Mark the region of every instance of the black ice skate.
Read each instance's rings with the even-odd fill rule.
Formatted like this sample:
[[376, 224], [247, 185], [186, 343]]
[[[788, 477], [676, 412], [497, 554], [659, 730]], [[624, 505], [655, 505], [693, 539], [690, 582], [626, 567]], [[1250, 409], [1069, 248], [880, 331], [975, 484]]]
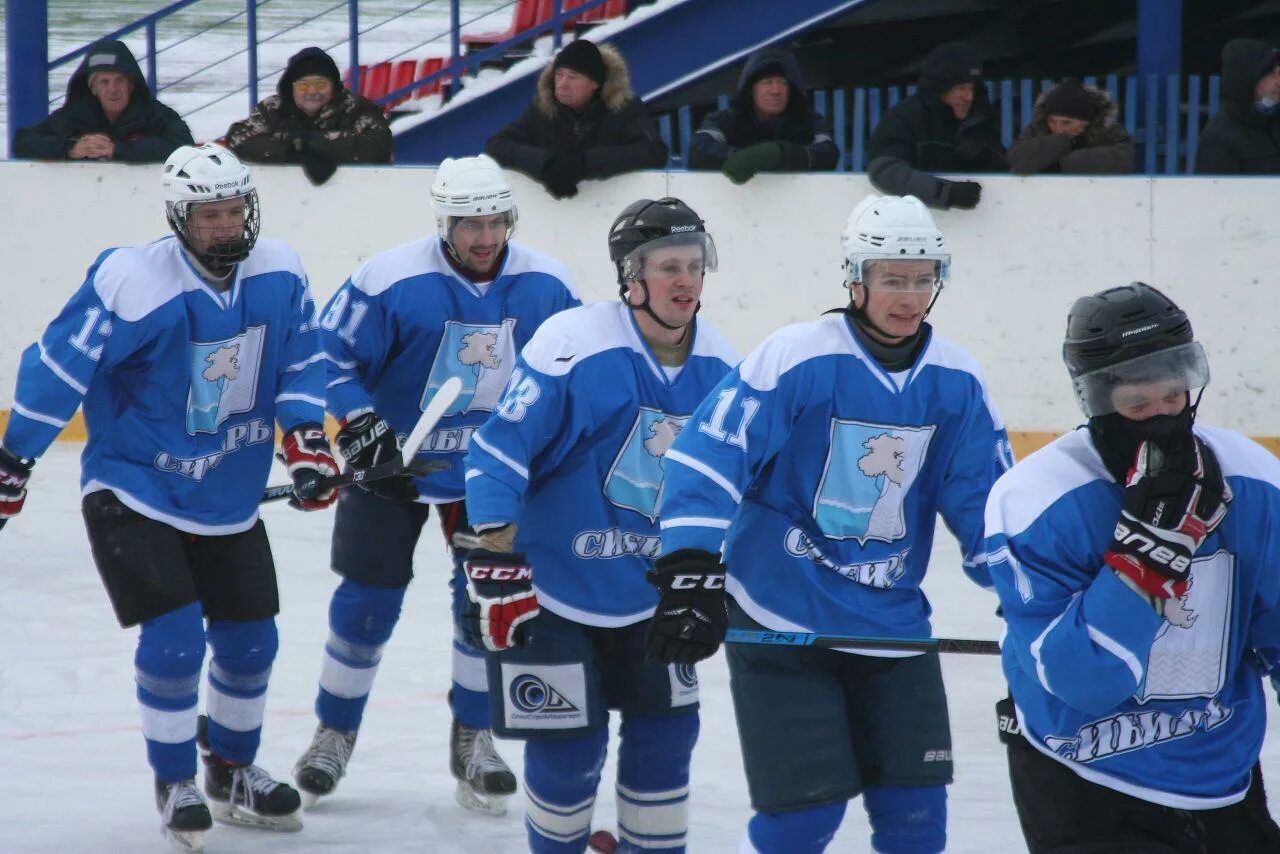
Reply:
[[213, 826], [209, 809], [194, 780], [190, 780], [167, 783], [157, 780], [155, 784], [156, 805], [162, 816], [162, 833], [177, 851], [203, 852], [205, 833]]
[[300, 790], [304, 809], [310, 809], [320, 797], [331, 794], [344, 774], [356, 741], [357, 731], [347, 731], [330, 728], [320, 724], [317, 728], [311, 744], [294, 767], [295, 780]]
[[458, 804], [470, 810], [491, 815], [503, 815], [506, 811], [506, 801], [516, 790], [516, 777], [494, 749], [491, 730], [472, 728], [462, 725], [455, 719], [452, 724], [450, 769], [458, 783], [455, 795]]
[[199, 720], [198, 741], [205, 766], [205, 793], [210, 799], [213, 818], [221, 823], [286, 832], [301, 831], [301, 800], [297, 791], [287, 784], [275, 780], [263, 769], [255, 765], [237, 765], [212, 754], [207, 739], [207, 718], [202, 715]]

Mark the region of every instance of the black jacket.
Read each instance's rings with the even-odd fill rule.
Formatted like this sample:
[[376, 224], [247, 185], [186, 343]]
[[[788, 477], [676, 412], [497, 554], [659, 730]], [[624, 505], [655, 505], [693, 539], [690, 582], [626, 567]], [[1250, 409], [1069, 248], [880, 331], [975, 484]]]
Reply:
[[[998, 118], [981, 79], [975, 80], [975, 95], [970, 113], [963, 121], [957, 120], [951, 109], [940, 101], [951, 85], [946, 69], [938, 68], [936, 50], [925, 59], [915, 93], [891, 108], [873, 131], [868, 150], [868, 177], [875, 187], [885, 194], [915, 196], [932, 208], [950, 208], [949, 194], [951, 181], [934, 177], [930, 172], [981, 173], [1008, 172], [1006, 153], [1001, 141]], [[976, 55], [971, 64], [977, 65]]]
[[1228, 43], [1223, 52], [1221, 109], [1207, 124], [1201, 136], [1195, 163], [1195, 172], [1202, 174], [1280, 174], [1280, 107], [1269, 114], [1261, 113], [1255, 106], [1254, 90], [1259, 80], [1277, 66], [1277, 51], [1267, 43], [1250, 39], [1237, 39]]
[[625, 61], [612, 45], [600, 44], [599, 48], [606, 67], [606, 78], [595, 99], [578, 115], [554, 100], [554, 67], [549, 63], [539, 77], [535, 98], [522, 115], [487, 141], [485, 151], [501, 165], [521, 172], [538, 181], [543, 181], [543, 168], [551, 157], [581, 153], [585, 162], [583, 178], [604, 178], [623, 173], [665, 166], [668, 150], [659, 135], [657, 124], [643, 103], [633, 94]]
[[[833, 140], [831, 122], [810, 107], [803, 86], [798, 63], [791, 53], [778, 49], [764, 49], [751, 55], [744, 65], [730, 109], [712, 113], [705, 118], [692, 139], [688, 162], [689, 169], [720, 170], [732, 151], [764, 142], [775, 141], [781, 144], [783, 155], [782, 171], [822, 171], [834, 169], [840, 154]], [[763, 124], [756, 118], [752, 96], [752, 79], [761, 68], [772, 66], [780, 66], [791, 87], [786, 111], [777, 120]]]
[[[13, 153], [14, 158], [54, 160], [68, 159], [68, 153], [81, 136], [96, 133], [106, 134], [114, 143], [113, 160], [129, 162], [163, 162], [177, 147], [194, 144], [191, 131], [177, 113], [154, 98], [134, 57], [122, 41], [104, 40], [91, 46], [68, 82], [65, 103], [40, 123], [18, 130], [14, 136]], [[98, 99], [89, 89], [90, 70], [95, 71], [113, 70], [128, 75], [134, 80], [134, 87], [129, 103], [114, 123], [108, 121]]]
[[[319, 158], [330, 163], [390, 163], [392, 159], [392, 135], [382, 109], [374, 102], [350, 91], [342, 84], [336, 63], [318, 47], [309, 47], [292, 56], [277, 85], [277, 93], [262, 100], [248, 117], [231, 125], [226, 135], [227, 145], [238, 156], [247, 161], [265, 163], [306, 163], [310, 159]], [[299, 76], [297, 65], [304, 59], [321, 62], [326, 68], [326, 74], [334, 83], [334, 94], [329, 103], [314, 115], [309, 116], [294, 105], [292, 85]]]

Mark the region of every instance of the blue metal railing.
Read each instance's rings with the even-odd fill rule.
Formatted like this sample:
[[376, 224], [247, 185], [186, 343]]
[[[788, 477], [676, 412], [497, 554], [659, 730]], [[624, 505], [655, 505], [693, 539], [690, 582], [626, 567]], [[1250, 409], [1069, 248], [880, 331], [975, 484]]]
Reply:
[[[1192, 174], [1202, 125], [1220, 108], [1220, 77], [1216, 75], [1121, 76], [1112, 74], [1104, 77], [1086, 76], [1083, 81], [1106, 91], [1118, 108], [1117, 118], [1134, 138], [1136, 174]], [[836, 144], [841, 154], [837, 171], [866, 171], [868, 142], [887, 109], [915, 92], [915, 87], [888, 86], [809, 90], [814, 110], [832, 119]], [[1030, 123], [1035, 97], [1056, 83], [1050, 79], [987, 80], [988, 94], [997, 112], [1002, 142], [1008, 149], [1024, 127]], [[671, 152], [670, 168], [683, 168], [694, 129], [694, 109], [684, 106], [658, 116], [661, 133]], [[716, 109], [727, 109], [728, 97], [720, 96]]]

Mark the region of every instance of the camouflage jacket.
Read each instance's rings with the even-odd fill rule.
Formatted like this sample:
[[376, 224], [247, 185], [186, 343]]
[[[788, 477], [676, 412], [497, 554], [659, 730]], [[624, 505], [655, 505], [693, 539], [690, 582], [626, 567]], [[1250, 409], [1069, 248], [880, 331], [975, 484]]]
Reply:
[[279, 93], [262, 100], [248, 117], [231, 125], [226, 136], [227, 146], [238, 156], [247, 161], [263, 163], [303, 163], [306, 154], [323, 157], [333, 163], [390, 163], [392, 159], [392, 136], [382, 109], [370, 100], [342, 88], [336, 92], [332, 100], [316, 116], [307, 116], [290, 103], [284, 109]]

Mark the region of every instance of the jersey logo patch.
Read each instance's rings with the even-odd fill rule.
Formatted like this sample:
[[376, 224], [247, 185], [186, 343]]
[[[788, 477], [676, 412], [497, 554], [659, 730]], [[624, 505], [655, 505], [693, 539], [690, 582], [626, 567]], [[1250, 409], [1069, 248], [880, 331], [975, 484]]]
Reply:
[[660, 497], [663, 480], [662, 459], [688, 420], [688, 416], [671, 416], [653, 408], [641, 407], [633, 426], [606, 477], [603, 493], [614, 505], [635, 511], [655, 522], [657, 518], [656, 508]]
[[1234, 598], [1234, 557], [1227, 551], [1218, 552], [1191, 560], [1190, 585], [1183, 597], [1167, 599], [1164, 606], [1165, 622], [1152, 645], [1143, 678], [1134, 695], [1137, 701], [1184, 699], [1199, 697], [1216, 697], [1226, 682], [1229, 664], [1227, 643], [1231, 633], [1231, 604]]
[[833, 419], [829, 452], [813, 503], [813, 515], [823, 535], [833, 539], [857, 539], [862, 546], [869, 540], [892, 542], [907, 536], [904, 500], [920, 471], [936, 426], [910, 427]]
[[189, 351], [191, 383], [189, 393], [186, 425], [188, 434], [215, 433], [229, 416], [250, 411], [255, 406], [266, 326], [249, 327], [239, 335], [217, 342], [191, 342]]
[[446, 323], [442, 339], [431, 368], [420, 405], [423, 410], [437, 389], [449, 378], [455, 376], [463, 382], [463, 388], [454, 404], [445, 412], [445, 416], [456, 415], [476, 410], [489, 412], [496, 408], [515, 364], [516, 356], [514, 338], [515, 318], [507, 318], [500, 324], [472, 324], [450, 321]]

